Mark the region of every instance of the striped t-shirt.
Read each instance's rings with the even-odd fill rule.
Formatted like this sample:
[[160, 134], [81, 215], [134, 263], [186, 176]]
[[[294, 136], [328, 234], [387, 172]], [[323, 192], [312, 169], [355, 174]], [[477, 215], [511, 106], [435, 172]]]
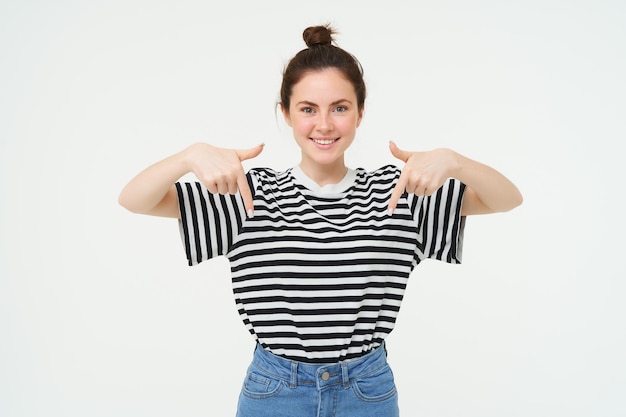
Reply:
[[224, 254], [230, 261], [233, 290], [239, 314], [248, 330], [266, 350], [285, 358], [311, 363], [328, 363], [358, 357], [379, 346], [393, 329], [410, 273], [424, 259], [431, 258], [453, 263], [460, 263], [464, 220], [460, 215], [464, 184], [451, 178], [432, 196], [425, 197], [404, 193], [393, 215], [387, 214], [387, 204], [401, 172], [397, 167], [388, 165], [370, 173], [362, 169], [351, 170], [339, 184], [321, 187], [310, 179], [297, 167], [281, 172], [263, 168], [251, 169], [247, 175], [254, 198], [254, 217], [248, 219], [240, 195], [214, 195], [198, 182], [176, 183], [181, 214], [180, 228], [189, 266]]

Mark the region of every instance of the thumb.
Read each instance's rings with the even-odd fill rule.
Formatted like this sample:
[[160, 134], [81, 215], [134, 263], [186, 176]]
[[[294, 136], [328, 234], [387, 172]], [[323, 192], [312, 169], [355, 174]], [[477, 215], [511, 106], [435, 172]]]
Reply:
[[261, 144], [251, 148], [243, 150], [237, 150], [235, 151], [240, 161], [251, 159], [256, 157], [261, 153], [264, 148], [264, 144]]
[[405, 162], [408, 160], [411, 155], [411, 152], [406, 151], [402, 150], [392, 141], [389, 142], [389, 147], [391, 152], [393, 156]]

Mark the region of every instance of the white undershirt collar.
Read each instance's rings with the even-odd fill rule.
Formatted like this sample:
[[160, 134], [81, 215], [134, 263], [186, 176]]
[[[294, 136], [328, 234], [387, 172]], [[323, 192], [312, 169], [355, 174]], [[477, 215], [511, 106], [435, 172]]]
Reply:
[[338, 183], [321, 186], [305, 174], [303, 170], [298, 165], [292, 168], [291, 172], [295, 179], [299, 183], [316, 194], [325, 195], [335, 195], [344, 193], [349, 188], [353, 185], [357, 177], [355, 170], [348, 168], [346, 175]]

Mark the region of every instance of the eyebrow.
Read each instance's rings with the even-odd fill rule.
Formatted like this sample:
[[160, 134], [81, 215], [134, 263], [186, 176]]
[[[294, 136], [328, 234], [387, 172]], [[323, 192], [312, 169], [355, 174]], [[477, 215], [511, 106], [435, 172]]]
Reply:
[[[344, 103], [352, 104], [352, 102], [350, 100], [346, 99], [340, 99], [331, 103], [331, 106], [337, 105], [346, 102]], [[301, 105], [318, 106], [317, 104], [309, 101], [304, 100], [297, 103], [297, 105]]]

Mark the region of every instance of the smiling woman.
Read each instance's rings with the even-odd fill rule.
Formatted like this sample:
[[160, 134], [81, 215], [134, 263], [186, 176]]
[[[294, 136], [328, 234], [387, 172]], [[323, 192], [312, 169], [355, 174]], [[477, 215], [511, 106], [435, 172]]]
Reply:
[[344, 154], [353, 141], [363, 113], [363, 106], [358, 106], [355, 91], [350, 81], [345, 78], [340, 70], [333, 68], [329, 68], [307, 73], [293, 88], [290, 107], [281, 106], [287, 124], [293, 129], [295, 139], [302, 151], [300, 166], [304, 173], [321, 185], [337, 183], [345, 176], [347, 170], [344, 161]]
[[[371, 172], [345, 166], [344, 154], [353, 141], [363, 116], [366, 92], [360, 63], [350, 54], [333, 44], [333, 30], [327, 26], [308, 27], [303, 34], [307, 47], [294, 56], [285, 69], [281, 91], [281, 109], [301, 150], [300, 163], [281, 173], [268, 168], [256, 168], [245, 172], [241, 162], [262, 153], [263, 145], [245, 150], [222, 149], [200, 142], [147, 168], [129, 182], [120, 195], [119, 203], [134, 212], [178, 218], [189, 266], [223, 255], [230, 261], [235, 300], [241, 319], [258, 344], [239, 397], [238, 416], [326, 416], [347, 417], [371, 415], [382, 417], [398, 416], [398, 399], [392, 371], [387, 363], [385, 339], [393, 330], [410, 273], [422, 260], [431, 259], [460, 264], [465, 215], [509, 210], [522, 203], [521, 193], [506, 177], [489, 167], [446, 149], [418, 152], [405, 151], [390, 143], [390, 152], [404, 163], [402, 168], [387, 165]], [[186, 173], [194, 173], [198, 182], [179, 182]]]

